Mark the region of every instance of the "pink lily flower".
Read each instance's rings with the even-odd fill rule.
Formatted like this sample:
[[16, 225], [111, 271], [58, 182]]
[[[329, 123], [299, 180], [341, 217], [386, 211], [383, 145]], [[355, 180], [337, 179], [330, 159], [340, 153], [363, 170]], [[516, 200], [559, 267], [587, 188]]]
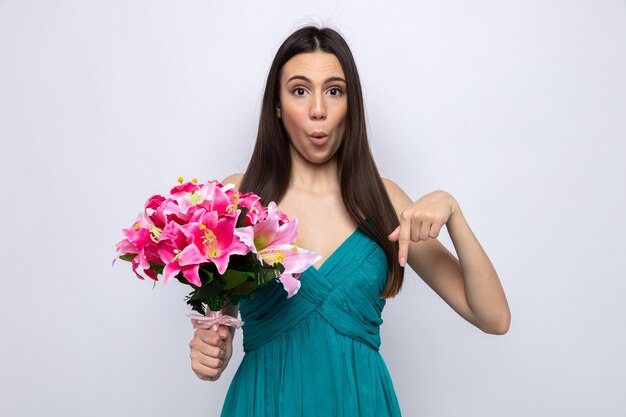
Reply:
[[235, 233], [256, 255], [260, 261], [272, 265], [281, 263], [285, 269], [283, 274], [278, 278], [283, 284], [288, 293], [288, 297], [293, 296], [300, 289], [300, 283], [292, 274], [300, 274], [320, 259], [320, 255], [298, 247], [294, 245], [297, 233], [298, 225], [297, 220], [283, 222], [285, 215], [278, 211], [275, 202], [270, 202], [263, 220], [252, 226], [235, 229]]
[[260, 202], [260, 197], [252, 192], [242, 194], [233, 189], [229, 189], [225, 192], [231, 200], [234, 207], [242, 207], [247, 209], [245, 220], [246, 225], [250, 226], [256, 224], [259, 220], [260, 216], [264, 213], [264, 208]]
[[157, 276], [150, 268], [149, 261], [160, 263], [160, 259], [157, 254], [156, 247], [157, 238], [161, 231], [154, 224], [145, 212], [141, 212], [138, 216], [136, 221], [133, 226], [122, 231], [126, 239], [119, 242], [116, 246], [119, 253], [128, 254], [136, 254], [136, 257], [131, 261], [132, 269], [136, 276], [143, 280], [144, 278], [137, 270], [140, 266], [146, 275], [152, 279], [156, 280]]
[[278, 279], [282, 284], [287, 293], [287, 298], [290, 298], [298, 292], [301, 286], [301, 283], [298, 278], [300, 274], [291, 274], [283, 273]]
[[221, 215], [234, 212], [238, 208], [236, 203], [230, 198], [227, 192], [233, 186], [232, 184], [224, 185], [216, 181], [207, 183], [202, 187], [207, 189], [207, 196], [203, 206], [207, 211], [216, 211]]
[[165, 263], [163, 274], [165, 283], [182, 271], [183, 275], [188, 282], [198, 287], [202, 285], [198, 272], [200, 264], [206, 261], [205, 258], [195, 245], [189, 244], [189, 239], [180, 225], [174, 222], [170, 222], [164, 229], [161, 236], [158, 253]]
[[160, 195], [157, 194], [152, 196], [146, 201], [145, 208], [146, 210], [150, 209], [155, 210], [166, 200], [164, 196]]
[[146, 203], [145, 208], [145, 212], [156, 226], [162, 230], [169, 221], [167, 214], [173, 212], [179, 212], [176, 202], [171, 199], [166, 198], [160, 195], [153, 195]]
[[208, 182], [203, 185], [199, 185], [193, 182], [189, 182], [175, 187], [171, 190], [171, 199], [177, 202], [178, 208], [178, 215], [186, 221], [185, 215], [194, 207], [201, 207], [208, 211], [216, 211], [220, 214], [226, 213], [228, 208], [231, 204], [231, 201], [226, 194], [219, 183], [215, 182]]
[[216, 211], [203, 212], [199, 210], [194, 213], [194, 222], [182, 226], [190, 241], [198, 250], [207, 262], [213, 262], [216, 266], [219, 273], [222, 274], [226, 271], [229, 261], [230, 255], [246, 255], [249, 251], [248, 246], [242, 242], [235, 234], [235, 228], [240, 211], [238, 210], [224, 215], [218, 218]]

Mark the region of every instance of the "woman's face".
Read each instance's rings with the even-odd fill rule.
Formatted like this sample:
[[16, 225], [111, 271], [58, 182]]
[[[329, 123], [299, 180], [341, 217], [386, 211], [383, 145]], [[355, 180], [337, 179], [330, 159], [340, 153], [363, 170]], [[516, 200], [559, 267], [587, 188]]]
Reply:
[[277, 116], [281, 118], [293, 149], [303, 158], [312, 163], [323, 163], [333, 158], [344, 137], [345, 129], [345, 120], [348, 108], [345, 76], [340, 63], [334, 54], [322, 52], [300, 53], [285, 63], [280, 74], [280, 106], [277, 110]]

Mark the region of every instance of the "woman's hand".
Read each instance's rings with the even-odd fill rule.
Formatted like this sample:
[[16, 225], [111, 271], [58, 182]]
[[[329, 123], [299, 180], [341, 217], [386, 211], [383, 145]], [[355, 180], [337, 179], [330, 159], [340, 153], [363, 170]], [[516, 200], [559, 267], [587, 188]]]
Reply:
[[415, 242], [438, 238], [441, 229], [458, 209], [458, 203], [451, 195], [444, 191], [434, 191], [424, 196], [402, 211], [400, 216], [400, 225], [387, 237], [392, 241], [399, 241], [399, 259], [400, 265], [404, 267], [407, 263], [409, 244], [412, 240]]
[[218, 379], [227, 365], [232, 355], [232, 345], [233, 333], [228, 326], [219, 326], [217, 333], [210, 329], [199, 329], [195, 331], [194, 336], [189, 344], [191, 352], [190, 355], [192, 369], [200, 379], [205, 380], [214, 381]]

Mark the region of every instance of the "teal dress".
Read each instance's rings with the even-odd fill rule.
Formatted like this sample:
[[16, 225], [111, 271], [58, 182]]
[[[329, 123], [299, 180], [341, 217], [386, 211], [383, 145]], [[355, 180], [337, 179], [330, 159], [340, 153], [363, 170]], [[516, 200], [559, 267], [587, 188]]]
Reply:
[[318, 270], [312, 266], [301, 275], [301, 287], [298, 293], [288, 300], [281, 285], [271, 285], [258, 291], [250, 299], [240, 300], [240, 310], [243, 322], [243, 345], [245, 354], [231, 384], [221, 413], [221, 417], [306, 417], [310, 416], [359, 417], [371, 416], [382, 417], [401, 415], [392, 382], [386, 366], [379, 352], [381, 315], [385, 302], [379, 295], [387, 280], [386, 256], [382, 248], [357, 228], [333, 253]]

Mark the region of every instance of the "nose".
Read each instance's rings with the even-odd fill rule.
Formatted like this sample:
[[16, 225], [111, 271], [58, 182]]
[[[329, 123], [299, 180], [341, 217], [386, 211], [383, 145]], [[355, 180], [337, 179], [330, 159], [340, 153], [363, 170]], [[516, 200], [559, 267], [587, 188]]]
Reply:
[[312, 96], [311, 104], [309, 111], [310, 118], [314, 120], [323, 120], [327, 117], [326, 108], [326, 104], [324, 98], [322, 94], [316, 94]]

